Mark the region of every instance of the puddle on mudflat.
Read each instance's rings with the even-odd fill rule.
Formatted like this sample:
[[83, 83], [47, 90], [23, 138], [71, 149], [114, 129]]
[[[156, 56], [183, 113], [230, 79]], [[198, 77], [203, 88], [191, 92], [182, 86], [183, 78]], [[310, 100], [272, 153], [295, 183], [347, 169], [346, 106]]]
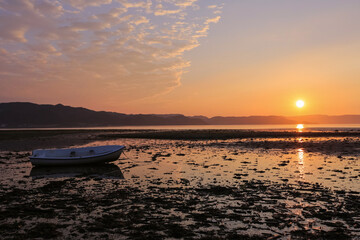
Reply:
[[[163, 140], [141, 140], [124, 139], [117, 141], [108, 141], [107, 144], [118, 144], [127, 145], [126, 157], [116, 162], [122, 171], [129, 184], [138, 183], [147, 186], [149, 182], [153, 183], [160, 178], [167, 186], [172, 179], [172, 185], [186, 182], [189, 186], [208, 185], [236, 186], [239, 182], [248, 181], [252, 179], [294, 184], [300, 181], [319, 184], [337, 190], [347, 190], [360, 191], [360, 162], [357, 156], [339, 156], [308, 152], [304, 148], [283, 150], [275, 149], [252, 149], [234, 146], [233, 141], [228, 145], [224, 143], [217, 145], [210, 141], [202, 142], [167, 141]], [[105, 142], [95, 142], [87, 145], [101, 145]]]

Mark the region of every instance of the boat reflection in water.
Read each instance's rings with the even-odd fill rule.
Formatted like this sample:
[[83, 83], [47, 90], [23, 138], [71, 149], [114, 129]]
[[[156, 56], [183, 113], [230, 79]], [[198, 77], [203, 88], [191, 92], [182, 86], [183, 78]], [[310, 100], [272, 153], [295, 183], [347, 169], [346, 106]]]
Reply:
[[107, 179], [124, 179], [124, 176], [120, 169], [117, 165], [113, 164], [96, 164], [98, 165], [74, 166], [50, 167], [34, 167], [31, 169], [30, 176], [35, 179], [38, 178], [54, 178], [75, 177], [97, 177]]

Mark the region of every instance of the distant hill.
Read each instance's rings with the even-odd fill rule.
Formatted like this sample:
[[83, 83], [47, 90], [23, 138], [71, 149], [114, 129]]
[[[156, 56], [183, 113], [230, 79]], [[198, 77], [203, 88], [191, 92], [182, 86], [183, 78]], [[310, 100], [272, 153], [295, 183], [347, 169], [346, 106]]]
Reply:
[[204, 121], [208, 124], [213, 125], [245, 125], [268, 124], [303, 124], [360, 124], [360, 115], [341, 115], [337, 116], [319, 115], [308, 115], [304, 116], [295, 116], [291, 117], [275, 116], [258, 116], [236, 117], [220, 117], [206, 118], [202, 116], [197, 116]]
[[209, 118], [207, 121], [208, 124], [217, 125], [246, 125], [267, 124], [294, 124], [297, 122], [294, 120], [292, 120], [285, 117], [279, 116], [258, 116], [238, 117], [222, 117], [216, 116], [218, 117]]
[[152, 114], [127, 114], [111, 112], [95, 111], [84, 108], [65, 106], [60, 104], [56, 105], [41, 105], [32, 103], [20, 102], [14, 102], [10, 103], [0, 103], [0, 127], [5, 128], [54, 127], [52, 128], [71, 127], [95, 127], [118, 126], [141, 126], [164, 125], [244, 125], [267, 124], [295, 124], [299, 123], [308, 124], [360, 124], [360, 115], [345, 115], [339, 116], [313, 115], [292, 117], [274, 116], [258, 116], [236, 117], [216, 117], [210, 118], [203, 116], [196, 116], [190, 117], [179, 114], [166, 114], [162, 115]]
[[290, 120], [294, 120], [298, 123], [311, 124], [360, 124], [360, 115], [340, 115], [336, 116], [320, 115], [308, 115], [306, 116], [289, 117]]
[[125, 126], [148, 125], [202, 125], [206, 124], [204, 121], [199, 119], [186, 117], [180, 114], [160, 115], [143, 114], [135, 115], [130, 115], [112, 112], [94, 111], [84, 108], [78, 108], [66, 106], [60, 104], [56, 105], [41, 105], [32, 103], [14, 102], [12, 103], [0, 103], [0, 127], [5, 128], [10, 128], [45, 127], [91, 127], [114, 126]]

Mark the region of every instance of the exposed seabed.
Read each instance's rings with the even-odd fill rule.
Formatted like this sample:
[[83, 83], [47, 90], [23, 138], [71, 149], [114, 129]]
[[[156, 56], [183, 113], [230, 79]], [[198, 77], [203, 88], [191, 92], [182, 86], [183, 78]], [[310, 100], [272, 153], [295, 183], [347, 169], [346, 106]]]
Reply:
[[98, 166], [50, 168], [32, 167], [28, 158], [30, 154], [29, 150], [11, 151], [0, 151], [0, 230], [2, 239], [50, 238], [73, 239], [83, 238], [120, 239], [165, 239], [169, 238], [204, 239], [360, 239], [360, 182], [359, 137], [334, 137], [268, 138], [188, 141], [184, 140], [122, 139], [88, 136], [89, 141], [74, 143], [83, 146], [109, 144], [127, 144], [125, 155], [113, 163]]

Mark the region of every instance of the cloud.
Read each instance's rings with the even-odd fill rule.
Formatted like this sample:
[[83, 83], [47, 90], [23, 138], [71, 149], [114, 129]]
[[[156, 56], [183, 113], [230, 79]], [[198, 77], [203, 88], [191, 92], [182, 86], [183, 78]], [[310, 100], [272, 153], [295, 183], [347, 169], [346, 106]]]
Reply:
[[107, 4], [111, 4], [112, 2], [112, 0], [62, 0], [63, 3], [66, 3], [72, 6], [72, 7], [80, 9], [84, 9], [88, 7], [98, 7]]
[[218, 23], [221, 18], [220, 16], [216, 16], [216, 17], [208, 19], [205, 21], [205, 24], [214, 23]]
[[41, 0], [0, 0], [0, 77], [0, 101], [16, 98], [44, 102], [65, 102], [77, 101], [81, 105], [87, 106], [89, 102], [101, 102], [102, 106], [124, 105], [128, 101], [133, 101], [163, 94], [180, 85], [181, 77], [185, 69], [191, 63], [183, 58], [184, 53], [198, 46], [200, 37], [205, 37], [210, 24], [218, 22], [220, 17], [213, 14], [214, 7], [205, 0], [144, 0], [140, 1], [118, 0], [63, 0], [59, 1]]
[[151, 7], [152, 3], [152, 1], [142, 1], [126, 0], [118, 0], [118, 2], [122, 3], [122, 5], [126, 8], [140, 8], [149, 9]]

